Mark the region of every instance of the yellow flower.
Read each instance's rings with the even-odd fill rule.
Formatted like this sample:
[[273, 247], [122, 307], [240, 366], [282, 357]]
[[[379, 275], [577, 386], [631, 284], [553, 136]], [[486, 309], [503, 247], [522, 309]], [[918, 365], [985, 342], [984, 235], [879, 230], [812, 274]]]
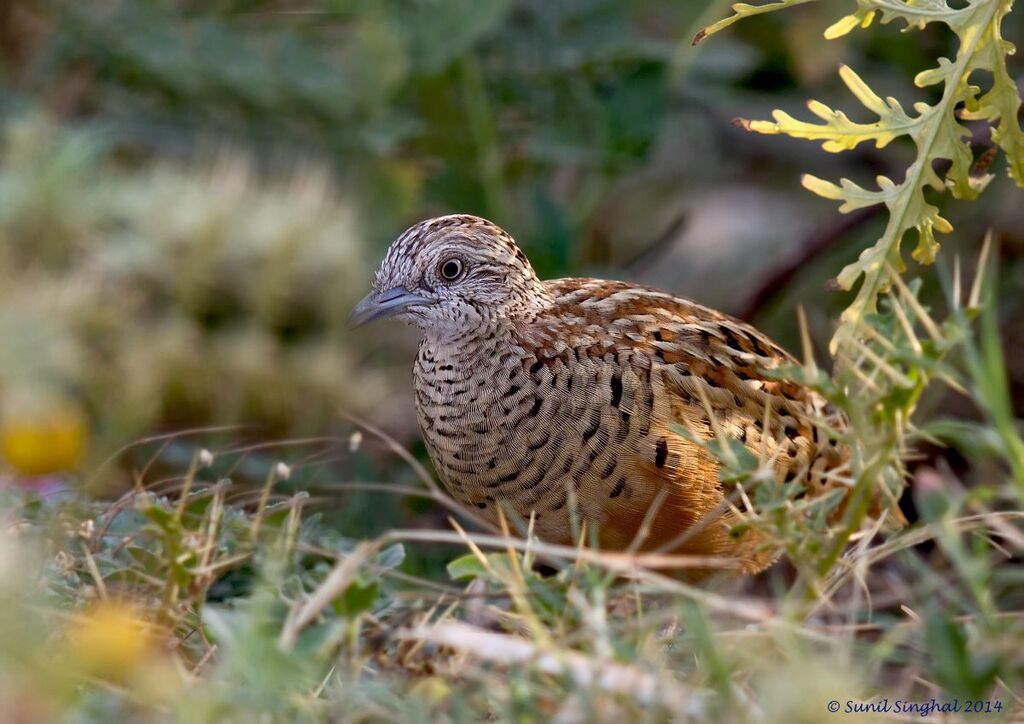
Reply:
[[451, 692], [450, 688], [443, 678], [432, 676], [420, 680], [412, 687], [411, 692], [413, 696], [421, 698], [432, 704], [438, 704], [446, 700], [449, 696]]
[[84, 416], [78, 408], [67, 403], [46, 411], [23, 415], [9, 414], [0, 424], [0, 453], [9, 465], [22, 475], [37, 476], [68, 470], [75, 466], [83, 454], [87, 432], [87, 427]]
[[145, 621], [134, 606], [123, 602], [105, 602], [96, 605], [79, 620], [72, 623], [69, 633], [69, 643], [71, 658], [84, 673], [103, 678], [122, 680], [130, 678], [151, 661], [156, 650], [156, 639], [151, 625]]

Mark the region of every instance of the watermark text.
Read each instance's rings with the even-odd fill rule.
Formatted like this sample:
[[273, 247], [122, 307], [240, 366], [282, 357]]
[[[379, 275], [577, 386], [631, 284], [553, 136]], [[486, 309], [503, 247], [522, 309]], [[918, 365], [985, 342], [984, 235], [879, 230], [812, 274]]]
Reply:
[[916, 715], [924, 718], [935, 714], [958, 713], [989, 714], [1000, 714], [1003, 710], [1003, 704], [1000, 700], [980, 699], [975, 700], [954, 698], [947, 700], [932, 699], [926, 700], [910, 700], [882, 698], [875, 700], [841, 700], [833, 699], [828, 702], [827, 708], [830, 713], [883, 713]]

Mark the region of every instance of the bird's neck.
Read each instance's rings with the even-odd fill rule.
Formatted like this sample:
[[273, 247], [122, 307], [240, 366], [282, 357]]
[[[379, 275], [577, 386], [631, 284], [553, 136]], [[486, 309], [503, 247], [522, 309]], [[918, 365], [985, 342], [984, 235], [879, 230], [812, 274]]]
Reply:
[[464, 330], [459, 334], [449, 334], [441, 335], [428, 333], [421, 339], [419, 359], [420, 363], [429, 362], [459, 370], [470, 371], [477, 375], [484, 370], [498, 370], [516, 363], [521, 356], [517, 341], [516, 326], [511, 321], [503, 320], [498, 322]]
[[553, 294], [535, 277], [529, 294], [520, 295], [499, 311], [488, 314], [487, 309], [471, 319], [464, 319], [448, 327], [431, 326], [424, 329], [420, 345], [421, 357], [425, 354], [446, 364], [476, 369], [497, 369], [510, 367], [512, 357], [518, 361], [530, 355], [522, 346], [527, 342], [523, 332], [530, 329], [538, 318], [543, 318], [554, 302]]

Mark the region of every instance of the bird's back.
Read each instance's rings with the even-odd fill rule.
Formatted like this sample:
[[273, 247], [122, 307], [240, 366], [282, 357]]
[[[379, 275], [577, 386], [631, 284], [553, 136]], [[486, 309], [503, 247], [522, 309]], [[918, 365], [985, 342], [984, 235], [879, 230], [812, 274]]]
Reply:
[[805, 388], [764, 374], [792, 358], [766, 337], [741, 321], [661, 291], [625, 283], [588, 279], [562, 279], [543, 283], [554, 301], [533, 318], [509, 323], [496, 335], [469, 341], [423, 341], [415, 368], [417, 407], [423, 431], [437, 469], [454, 496], [494, 518], [503, 504], [525, 519], [533, 511], [539, 536], [553, 542], [571, 542], [569, 507], [575, 502], [580, 518], [597, 526], [602, 546], [621, 549], [631, 544], [653, 504], [662, 499], [642, 548], [735, 557], [744, 570], [758, 570], [774, 558], [753, 533], [738, 539], [731, 533], [743, 504], [723, 491], [715, 456], [690, 438], [711, 439], [717, 433], [736, 439], [769, 463], [778, 481], [800, 487], [801, 495], [818, 496], [830, 487], [828, 473], [844, 463], [844, 453], [815, 423], [841, 423], [821, 398]]

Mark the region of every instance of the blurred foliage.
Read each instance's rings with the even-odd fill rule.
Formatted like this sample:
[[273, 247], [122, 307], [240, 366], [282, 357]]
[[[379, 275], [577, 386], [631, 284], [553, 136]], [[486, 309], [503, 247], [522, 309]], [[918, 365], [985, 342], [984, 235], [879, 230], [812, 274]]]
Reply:
[[[58, 1], [21, 4], [40, 29], [41, 42], [20, 80], [27, 87], [60, 79], [52, 100], [73, 115], [97, 116], [117, 122], [119, 139], [162, 152], [188, 146], [205, 133], [225, 133], [247, 142], [328, 155], [359, 194], [372, 230], [391, 235], [424, 203], [484, 213], [502, 224], [526, 218], [520, 227], [530, 241], [558, 242], [563, 248], [547, 260], [548, 271], [567, 268], [571, 229], [577, 231], [610, 181], [650, 148], [668, 93], [660, 75], [676, 39], [644, 32], [641, 20], [653, 10], [677, 24], [693, 11], [669, 10], [659, 3], [573, 2], [430, 0], [381, 2], [322, 0], [306, 3], [259, 1], [205, 3], [108, 1], [86, 4]], [[574, 171], [561, 190], [551, 188], [550, 173], [570, 165]]]
[[[256, 508], [252, 514], [226, 502], [232, 481], [204, 479], [213, 457], [200, 453], [178, 487], [176, 501], [138, 490], [111, 504], [89, 503], [71, 495], [46, 498], [4, 491], [3, 507], [17, 517], [6, 521], [0, 551], [0, 599], [0, 693], [8, 713], [18, 712], [29, 721], [134, 719], [143, 713], [166, 716], [173, 712], [184, 721], [241, 721], [268, 716], [307, 719], [325, 707], [302, 688], [325, 677], [324, 660], [347, 647], [377, 613], [393, 605], [380, 595], [382, 577], [403, 561], [401, 544], [369, 548], [346, 539], [318, 522], [318, 515], [302, 516], [306, 494]], [[324, 585], [334, 586], [332, 598], [316, 611], [317, 621], [294, 622], [298, 606], [309, 593]], [[197, 676], [218, 651], [215, 676]], [[268, 486], [288, 474], [285, 468], [268, 475]], [[337, 560], [350, 561], [339, 580]], [[281, 632], [290, 625], [296, 636]]]
[[[353, 356], [336, 338], [368, 272], [351, 208], [338, 198], [326, 173], [309, 164], [296, 167], [285, 181], [260, 181], [244, 157], [225, 152], [192, 167], [169, 163], [122, 169], [111, 163], [109, 144], [91, 132], [63, 132], [36, 116], [9, 125], [0, 155], [0, 333], [8, 342], [0, 353], [0, 388], [5, 456], [27, 474], [52, 473], [74, 456], [60, 440], [73, 436], [83, 411], [92, 419], [104, 454], [162, 424], [263, 423], [266, 432], [321, 432], [340, 408], [366, 408], [375, 389], [373, 369], [360, 373], [360, 384], [349, 384]], [[57, 459], [48, 465], [31, 447], [48, 447]]]

